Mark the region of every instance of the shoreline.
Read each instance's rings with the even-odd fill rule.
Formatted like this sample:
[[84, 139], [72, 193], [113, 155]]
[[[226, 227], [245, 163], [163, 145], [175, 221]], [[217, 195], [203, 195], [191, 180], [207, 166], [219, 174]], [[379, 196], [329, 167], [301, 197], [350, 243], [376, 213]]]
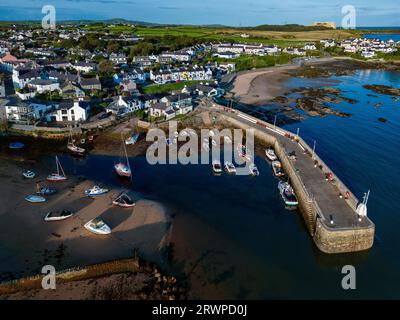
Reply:
[[335, 73], [340, 74], [345, 74], [353, 71], [357, 69], [384, 69], [391, 70], [399, 67], [394, 62], [379, 62], [365, 61], [344, 57], [330, 57], [304, 61], [303, 65], [291, 63], [292, 64], [239, 72], [235, 78], [232, 89], [228, 92], [236, 101], [247, 105], [260, 106], [272, 101], [275, 98], [286, 93], [288, 89], [284, 84], [289, 78], [298, 77], [303, 77], [316, 78], [320, 77], [324, 78]]

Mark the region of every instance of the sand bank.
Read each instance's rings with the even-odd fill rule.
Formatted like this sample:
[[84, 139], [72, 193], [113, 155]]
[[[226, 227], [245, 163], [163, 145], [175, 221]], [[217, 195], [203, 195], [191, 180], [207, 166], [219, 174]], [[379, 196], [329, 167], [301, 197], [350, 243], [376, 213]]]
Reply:
[[[143, 199], [138, 200], [133, 210], [112, 206], [112, 200], [121, 190], [114, 190], [103, 196], [93, 199], [84, 196], [84, 190], [93, 186], [93, 182], [78, 176], [72, 176], [64, 183], [53, 184], [60, 191], [56, 194], [48, 197], [48, 202], [40, 204], [32, 204], [24, 200], [25, 196], [34, 192], [36, 181], [42, 180], [49, 172], [48, 166], [38, 162], [27, 164], [22, 162], [18, 163], [0, 159], [0, 195], [1, 199], [0, 214], [0, 280], [12, 279], [39, 273], [43, 265], [50, 264], [59, 270], [82, 265], [92, 264], [115, 259], [131, 257], [135, 248], [146, 258], [158, 263], [162, 262], [161, 250], [167, 243], [171, 220], [166, 210], [158, 203]], [[87, 231], [83, 226], [86, 222], [96, 217], [103, 219], [112, 229], [111, 235], [105, 236], [94, 235]], [[43, 219], [47, 211], [68, 209], [76, 213], [74, 217], [60, 222], [44, 222]], [[33, 169], [40, 177], [33, 180], [27, 180], [22, 177], [21, 173], [23, 169]], [[50, 185], [44, 181], [41, 185]]]

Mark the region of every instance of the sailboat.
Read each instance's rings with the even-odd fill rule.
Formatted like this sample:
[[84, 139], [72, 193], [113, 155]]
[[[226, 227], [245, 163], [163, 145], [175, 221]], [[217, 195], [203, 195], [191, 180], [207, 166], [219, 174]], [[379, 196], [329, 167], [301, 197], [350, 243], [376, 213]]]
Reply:
[[67, 145], [68, 150], [72, 153], [72, 154], [82, 156], [85, 154], [85, 149], [77, 146], [75, 145], [75, 141], [72, 136], [72, 130], [71, 128]]
[[67, 178], [59, 160], [57, 156], [56, 157], [56, 162], [57, 172], [55, 173], [53, 173], [47, 176], [46, 180], [49, 181], [54, 182], [58, 182], [65, 181]]
[[[126, 146], [124, 142], [123, 137], [122, 139], [121, 156], [119, 162], [118, 162], [114, 164], [114, 168], [117, 174], [122, 177], [126, 177], [130, 178], [132, 177], [132, 173], [129, 162], [126, 149]], [[125, 159], [123, 159], [123, 154], [125, 157]], [[123, 153], [122, 151], [123, 149]]]

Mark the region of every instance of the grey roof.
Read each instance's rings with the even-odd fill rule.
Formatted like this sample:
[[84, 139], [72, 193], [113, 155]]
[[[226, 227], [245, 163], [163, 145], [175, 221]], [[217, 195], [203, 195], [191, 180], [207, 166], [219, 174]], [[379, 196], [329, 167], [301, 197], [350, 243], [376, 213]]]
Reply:
[[88, 86], [97, 85], [101, 85], [101, 81], [100, 83], [99, 79], [95, 78], [87, 78], [89, 79], [82, 78], [80, 83], [82, 87], [83, 86]]
[[159, 102], [160, 103], [155, 103], [151, 108], [155, 109], [164, 110], [165, 110], [169, 108], [165, 103]]
[[176, 102], [180, 100], [183, 100], [191, 98], [189, 94], [183, 93], [180, 94], [170, 95], [166, 97], [165, 98], [170, 102]]

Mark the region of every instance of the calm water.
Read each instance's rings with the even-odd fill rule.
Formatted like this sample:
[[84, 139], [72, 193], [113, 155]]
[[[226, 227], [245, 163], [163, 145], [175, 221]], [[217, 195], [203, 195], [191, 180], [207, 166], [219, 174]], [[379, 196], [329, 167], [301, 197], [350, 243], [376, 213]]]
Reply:
[[[306, 231], [302, 221], [296, 212], [285, 210], [277, 191], [277, 180], [272, 176], [269, 164], [263, 158], [255, 158], [261, 173], [260, 177], [236, 176], [212, 176], [210, 165], [171, 165], [151, 166], [147, 164], [144, 157], [133, 158], [134, 181], [131, 188], [145, 197], [158, 200], [168, 205], [183, 223], [184, 242], [191, 248], [186, 259], [177, 261], [177, 268], [191, 271], [192, 279], [197, 279], [206, 290], [194, 292], [194, 296], [206, 298], [215, 291], [220, 291], [222, 296], [228, 298], [400, 298], [400, 261], [398, 257], [400, 246], [400, 204], [397, 200], [400, 196], [400, 161], [398, 154], [400, 147], [400, 103], [392, 101], [389, 96], [369, 97], [368, 91], [361, 88], [362, 83], [375, 83], [400, 86], [399, 74], [379, 71], [359, 71], [356, 75], [333, 78], [341, 81], [338, 85], [347, 97], [356, 99], [360, 102], [352, 106], [344, 103], [333, 107], [354, 114], [349, 119], [332, 116], [321, 118], [310, 118], [300, 123], [286, 126], [289, 130], [295, 131], [300, 127], [300, 133], [309, 143], [317, 139], [317, 152], [359, 197], [370, 188], [369, 215], [376, 225], [376, 237], [374, 247], [370, 251], [352, 254], [326, 255], [318, 251]], [[112, 186], [121, 184], [112, 171], [113, 157], [90, 156], [86, 161], [74, 161], [66, 156], [63, 160], [70, 171], [81, 173]], [[348, 292], [341, 289], [341, 267], [347, 264], [355, 264], [357, 272], [357, 290]], [[310, 84], [304, 79], [294, 79], [288, 84], [293, 86]], [[381, 108], [374, 108], [376, 100], [384, 103]], [[384, 117], [388, 119], [387, 123], [378, 122], [377, 117]]]
[[362, 36], [368, 39], [377, 39], [385, 41], [392, 40], [396, 41], [400, 41], [400, 33], [394, 34], [383, 34], [377, 33], [379, 34], [366, 34]]

